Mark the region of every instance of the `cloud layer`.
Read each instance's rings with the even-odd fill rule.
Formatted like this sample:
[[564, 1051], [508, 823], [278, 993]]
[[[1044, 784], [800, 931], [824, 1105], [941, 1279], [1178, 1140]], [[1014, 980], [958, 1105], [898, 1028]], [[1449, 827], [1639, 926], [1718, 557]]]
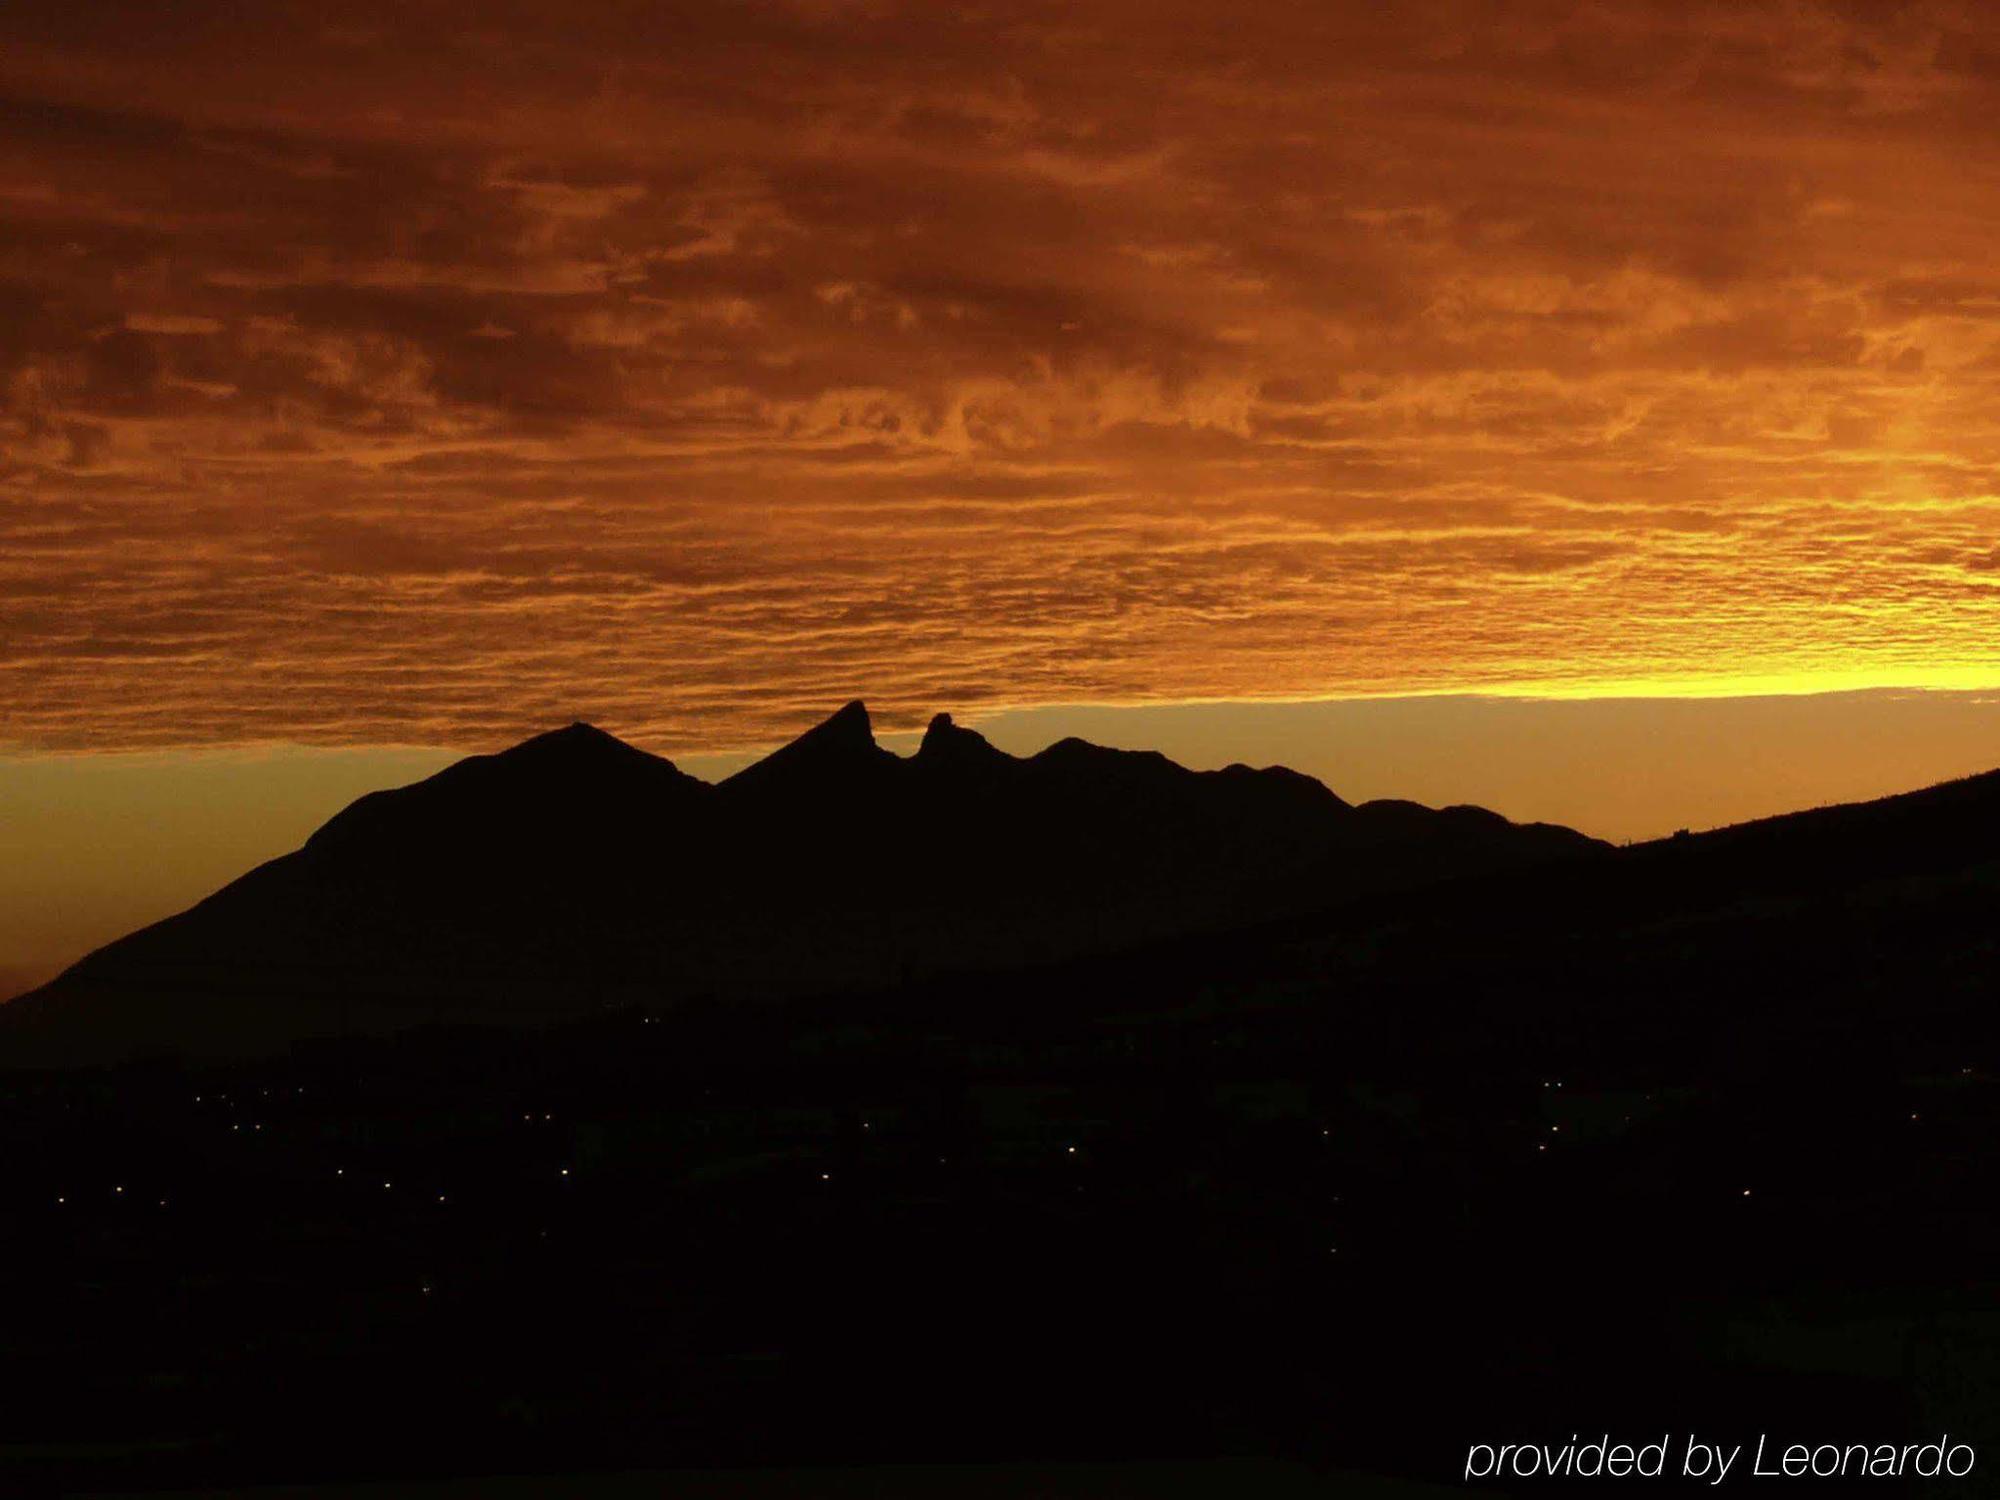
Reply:
[[1981, 4], [1203, 5], [684, 4], [229, 5], [80, 4], [0, 11], [0, 741], [45, 749], [299, 741], [477, 743], [576, 714], [676, 750], [762, 743], [859, 691], [893, 727], [937, 707], [1511, 688], [1557, 691], [2000, 682], [2000, 138], [2000, 22]]

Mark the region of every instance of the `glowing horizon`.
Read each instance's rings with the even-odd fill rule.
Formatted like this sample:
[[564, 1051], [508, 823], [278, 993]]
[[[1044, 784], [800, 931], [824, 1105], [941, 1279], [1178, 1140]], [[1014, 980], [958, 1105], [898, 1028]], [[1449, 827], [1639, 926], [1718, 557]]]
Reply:
[[1016, 739], [1089, 725], [1192, 758], [1278, 759], [1367, 793], [1477, 802], [1619, 836], [1896, 789], [2000, 762], [1984, 695], [2000, 694], [2000, 139], [2000, 17], [1957, 0], [1859, 7], [1424, 0], [1392, 7], [1030, 0], [999, 12], [890, 0], [467, 6], [169, 6], [0, 8], [0, 813], [0, 964], [41, 968], [265, 857], [369, 784], [581, 718], [683, 762], [740, 761], [858, 696], [891, 738], [943, 710]]
[[[1351, 802], [1383, 797], [1482, 805], [1521, 821], [1555, 821], [1613, 841], [1646, 837], [1900, 792], [2000, 766], [2000, 693], [1878, 690], [1847, 693], [1726, 698], [1542, 698], [1448, 695], [1296, 702], [1043, 706], [975, 715], [947, 708], [1010, 753], [1029, 754], [1069, 734], [1124, 748], [1159, 750], [1195, 769], [1239, 762], [1282, 764], [1315, 776]], [[419, 779], [459, 757], [461, 750], [415, 746], [333, 747], [271, 746], [0, 755], [0, 998], [44, 980], [100, 943], [187, 906], [261, 861], [287, 852], [348, 801], [368, 791]], [[719, 780], [775, 745], [707, 752], [639, 737], [637, 742], [704, 780]], [[915, 751], [919, 726], [877, 726], [878, 740], [900, 754]], [[796, 735], [838, 705], [829, 702], [787, 728]], [[502, 739], [463, 750], [501, 750]]]
[[867, 695], [887, 721], [1065, 703], [1288, 700], [1478, 692], [1564, 697], [2000, 685], [2000, 281], [1990, 272], [2000, 21], [1955, 3], [1862, 9], [1434, 4], [1377, 12], [1098, 1], [981, 15], [934, 6], [804, 0], [737, 7], [344, 8], [338, 25], [284, 4], [217, 13], [18, 6], [0, 20], [0, 638], [0, 744], [48, 750], [289, 743], [479, 745], [565, 718], [600, 719], [645, 742], [720, 748], [770, 743], [819, 704]]

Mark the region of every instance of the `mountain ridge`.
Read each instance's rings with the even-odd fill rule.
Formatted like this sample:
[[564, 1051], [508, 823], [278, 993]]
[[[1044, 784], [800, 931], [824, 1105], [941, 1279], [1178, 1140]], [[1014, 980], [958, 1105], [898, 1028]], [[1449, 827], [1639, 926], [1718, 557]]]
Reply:
[[1189, 770], [1155, 751], [1113, 749], [1073, 738], [1015, 757], [940, 713], [908, 757], [877, 745], [865, 704], [856, 699], [761, 761], [711, 784], [588, 723], [574, 723], [349, 803], [292, 852], [254, 867], [183, 912], [117, 939], [0, 1009], [0, 1066], [162, 1052], [253, 1053], [317, 1036], [392, 1032], [427, 1023], [545, 1024], [622, 1008], [879, 991], [956, 974], [1005, 974], [1192, 940], [1257, 944], [1257, 932], [1363, 931], [1369, 922], [1465, 935], [1549, 931], [1613, 931], [1636, 920], [1677, 923], [1857, 883], [1873, 887], [1982, 864], [2000, 847], [2000, 772], [1616, 849], [1580, 834], [1463, 804], [1437, 809], [1393, 798], [1350, 805], [1317, 780], [1282, 767]]
[[263, 1048], [317, 1034], [393, 1030], [434, 1021], [544, 1022], [621, 1006], [877, 988], [943, 972], [1015, 968], [1198, 932], [1227, 930], [1349, 898], [1589, 854], [1604, 847], [1569, 830], [1402, 804], [1349, 805], [1315, 779], [1280, 767], [1190, 771], [1156, 752], [1115, 750], [1072, 738], [1017, 758], [940, 714], [908, 758], [877, 745], [865, 705], [856, 699], [760, 761], [712, 785], [585, 722], [550, 731], [493, 754], [467, 757], [412, 785], [369, 793], [334, 815], [294, 851], [256, 867], [184, 911], [97, 949], [48, 984], [0, 1008], [0, 1054]]

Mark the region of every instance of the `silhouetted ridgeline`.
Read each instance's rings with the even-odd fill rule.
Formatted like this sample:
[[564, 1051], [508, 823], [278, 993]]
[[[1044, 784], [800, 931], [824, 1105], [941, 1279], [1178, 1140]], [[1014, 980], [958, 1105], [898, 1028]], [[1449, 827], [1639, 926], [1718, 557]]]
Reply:
[[1020, 760], [939, 715], [910, 759], [877, 747], [865, 708], [854, 702], [794, 742], [714, 787], [584, 724], [456, 764], [419, 784], [364, 797], [329, 821], [298, 851], [256, 869], [187, 912], [114, 942], [0, 1013], [0, 1054], [8, 1061], [79, 1060], [161, 1048], [198, 1053], [250, 1053], [309, 1036], [380, 1032], [429, 1022], [546, 1022], [694, 999], [744, 1000], [883, 988], [942, 973], [1014, 968], [1324, 908], [1345, 899], [1544, 863], [1601, 847], [1567, 829], [1515, 825], [1482, 810], [1380, 802], [1352, 808], [1315, 780], [1283, 769], [1191, 772], [1156, 754], [1109, 750], [1072, 739]]
[[[1072, 742], [1019, 761], [940, 721], [911, 760], [882, 754], [856, 708], [718, 788], [580, 727], [356, 803], [310, 841], [187, 915], [105, 950], [21, 1009], [6, 1040], [277, 1042], [286, 1028], [392, 1027], [437, 1014], [489, 1022], [306, 1041], [259, 1056], [12, 1073], [0, 1097], [0, 1259], [17, 1294], [0, 1323], [0, 1493], [191, 1490], [264, 1482], [733, 1465], [1267, 1459], [1293, 1468], [1057, 1487], [1001, 1477], [948, 1493], [1263, 1494], [1370, 1493], [1354, 1473], [1459, 1484], [1467, 1443], [1687, 1434], [1734, 1442], [1963, 1441], [2000, 1466], [2000, 1335], [1991, 1282], [2000, 1257], [2000, 776], [1618, 851], [1468, 811], [1354, 807], [1283, 771], [1201, 774]], [[866, 1477], [829, 1476], [798, 1493], [879, 1494]], [[761, 1494], [753, 1474], [703, 1482]]]

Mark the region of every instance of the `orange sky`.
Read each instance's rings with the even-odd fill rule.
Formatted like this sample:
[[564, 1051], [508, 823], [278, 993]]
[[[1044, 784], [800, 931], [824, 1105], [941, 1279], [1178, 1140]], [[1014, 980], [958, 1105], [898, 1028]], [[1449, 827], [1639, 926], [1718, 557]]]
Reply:
[[1588, 696], [2000, 685], [2000, 14], [1984, 4], [1469, 4], [911, 3], [74, 3], [0, 7], [0, 752], [203, 752], [254, 743], [481, 748], [578, 716], [675, 755], [767, 744], [857, 694], [894, 730], [934, 711], [1476, 691]]
[[2000, 18], [1984, 5], [1604, 5], [760, 4], [22, 5], [0, 11], [0, 729], [18, 746], [100, 748], [261, 740], [472, 743], [581, 712], [676, 746], [756, 743], [856, 691], [897, 724], [934, 707], [1458, 689], [2000, 682], [2000, 272]]

